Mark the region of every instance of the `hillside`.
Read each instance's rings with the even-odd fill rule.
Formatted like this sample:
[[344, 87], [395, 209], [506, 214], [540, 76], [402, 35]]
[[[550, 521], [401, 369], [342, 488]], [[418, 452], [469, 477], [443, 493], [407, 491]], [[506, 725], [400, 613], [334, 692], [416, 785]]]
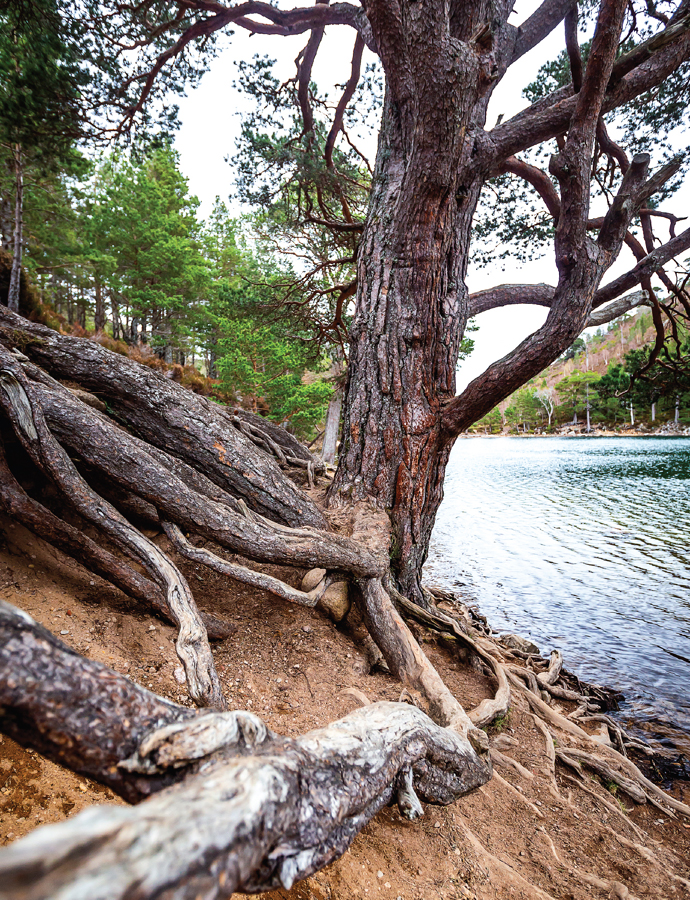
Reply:
[[652, 346], [655, 334], [650, 311], [646, 308], [638, 308], [633, 315], [619, 318], [593, 334], [585, 334], [558, 360], [499, 405], [473, 427], [469, 432], [482, 434], [513, 433], [578, 433], [586, 431], [587, 406], [589, 405], [591, 431], [602, 433], [634, 432], [686, 433], [690, 424], [690, 394], [681, 387], [656, 398], [648, 396], [637, 387], [632, 398], [633, 411], [630, 415], [631, 396], [623, 391], [623, 384], [600, 386], [599, 379], [626, 367], [626, 354]]

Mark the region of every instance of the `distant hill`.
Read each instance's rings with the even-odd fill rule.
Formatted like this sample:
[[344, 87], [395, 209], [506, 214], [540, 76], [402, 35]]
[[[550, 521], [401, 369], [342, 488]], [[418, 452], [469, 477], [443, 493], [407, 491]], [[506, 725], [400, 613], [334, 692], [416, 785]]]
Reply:
[[587, 406], [589, 411], [590, 428], [599, 432], [644, 431], [656, 430], [684, 432], [690, 423], [690, 394], [663, 398], [653, 405], [636, 399], [630, 412], [630, 396], [597, 390], [597, 381], [617, 365], [624, 366], [626, 354], [651, 344], [656, 336], [649, 308], [641, 307], [632, 314], [615, 320], [595, 333], [582, 335], [562, 357], [497, 407], [469, 430], [474, 433], [556, 433], [585, 431], [587, 427]]

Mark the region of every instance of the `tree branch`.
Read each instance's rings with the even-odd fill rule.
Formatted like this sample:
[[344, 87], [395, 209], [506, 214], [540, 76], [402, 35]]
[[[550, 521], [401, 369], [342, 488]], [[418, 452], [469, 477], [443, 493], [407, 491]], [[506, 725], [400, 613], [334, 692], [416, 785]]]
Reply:
[[667, 262], [690, 248], [690, 227], [672, 239], [646, 256], [631, 270], [598, 290], [594, 296], [592, 307], [597, 308], [637, 285], [646, 277], [651, 276]]
[[545, 39], [563, 20], [569, 11], [576, 7], [576, 0], [544, 0], [540, 7], [517, 28], [517, 34], [510, 65], [515, 62]]
[[[355, 40], [351, 64], [351, 73], [340, 99], [337, 105], [332, 125], [325, 144], [325, 160], [330, 169], [333, 165], [332, 156], [337, 136], [343, 126], [344, 113], [355, 92], [360, 77], [361, 65], [364, 43], [362, 37], [358, 34]], [[357, 229], [361, 231], [362, 225], [357, 225]], [[353, 225], [348, 223], [350, 229], [354, 230]], [[339, 230], [346, 230], [344, 227]]]
[[[525, 149], [563, 134], [567, 131], [576, 106], [577, 98], [573, 93], [572, 84], [556, 91], [494, 128], [490, 133], [493, 149], [494, 166], [500, 165], [500, 161]], [[656, 49], [643, 53], [637, 65], [625, 74], [618, 67], [620, 60], [614, 65], [601, 109], [602, 114], [608, 112], [626, 103], [658, 85], [690, 57], [690, 11], [673, 26], [673, 32], [663, 40], [659, 39], [655, 45]]]

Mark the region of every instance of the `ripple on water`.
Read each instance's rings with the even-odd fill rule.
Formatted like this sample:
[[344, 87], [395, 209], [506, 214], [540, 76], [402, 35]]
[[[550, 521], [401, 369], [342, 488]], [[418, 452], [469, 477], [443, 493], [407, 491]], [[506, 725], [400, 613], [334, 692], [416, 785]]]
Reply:
[[568, 666], [584, 679], [614, 686], [626, 694], [625, 711], [639, 718], [674, 723], [690, 732], [690, 439], [654, 438], [500, 438], [459, 441], [451, 454], [445, 486], [445, 498], [438, 515], [426, 570], [428, 579], [458, 588], [465, 597], [478, 603], [496, 631], [516, 631], [530, 637], [545, 651], [557, 647], [563, 651]]

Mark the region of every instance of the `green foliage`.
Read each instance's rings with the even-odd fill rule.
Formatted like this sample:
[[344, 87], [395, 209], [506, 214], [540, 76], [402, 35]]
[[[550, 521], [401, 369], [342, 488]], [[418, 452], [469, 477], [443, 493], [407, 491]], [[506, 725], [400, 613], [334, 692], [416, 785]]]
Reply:
[[84, 204], [85, 236], [92, 262], [98, 273], [123, 300], [132, 319], [136, 319], [146, 337], [157, 350], [174, 344], [181, 345], [193, 321], [195, 304], [206, 292], [209, 280], [209, 267], [203, 255], [196, 213], [199, 201], [189, 196], [186, 179], [179, 172], [177, 155], [167, 147], [154, 151], [139, 164], [117, 153], [107, 158], [96, 173], [92, 195]]
[[584, 411], [589, 403], [590, 407], [596, 404], [599, 389], [602, 379], [597, 373], [576, 371], [558, 382], [555, 387], [563, 404], [570, 408], [574, 414]]
[[63, 165], [74, 165], [73, 143], [83, 135], [83, 114], [79, 93], [88, 80], [88, 73], [75, 45], [68, 38], [60, 4], [54, 0], [33, 0], [33, 2], [4, 4], [0, 10], [0, 143], [7, 148], [20, 146], [27, 164], [33, 165], [42, 173], [53, 171]]

